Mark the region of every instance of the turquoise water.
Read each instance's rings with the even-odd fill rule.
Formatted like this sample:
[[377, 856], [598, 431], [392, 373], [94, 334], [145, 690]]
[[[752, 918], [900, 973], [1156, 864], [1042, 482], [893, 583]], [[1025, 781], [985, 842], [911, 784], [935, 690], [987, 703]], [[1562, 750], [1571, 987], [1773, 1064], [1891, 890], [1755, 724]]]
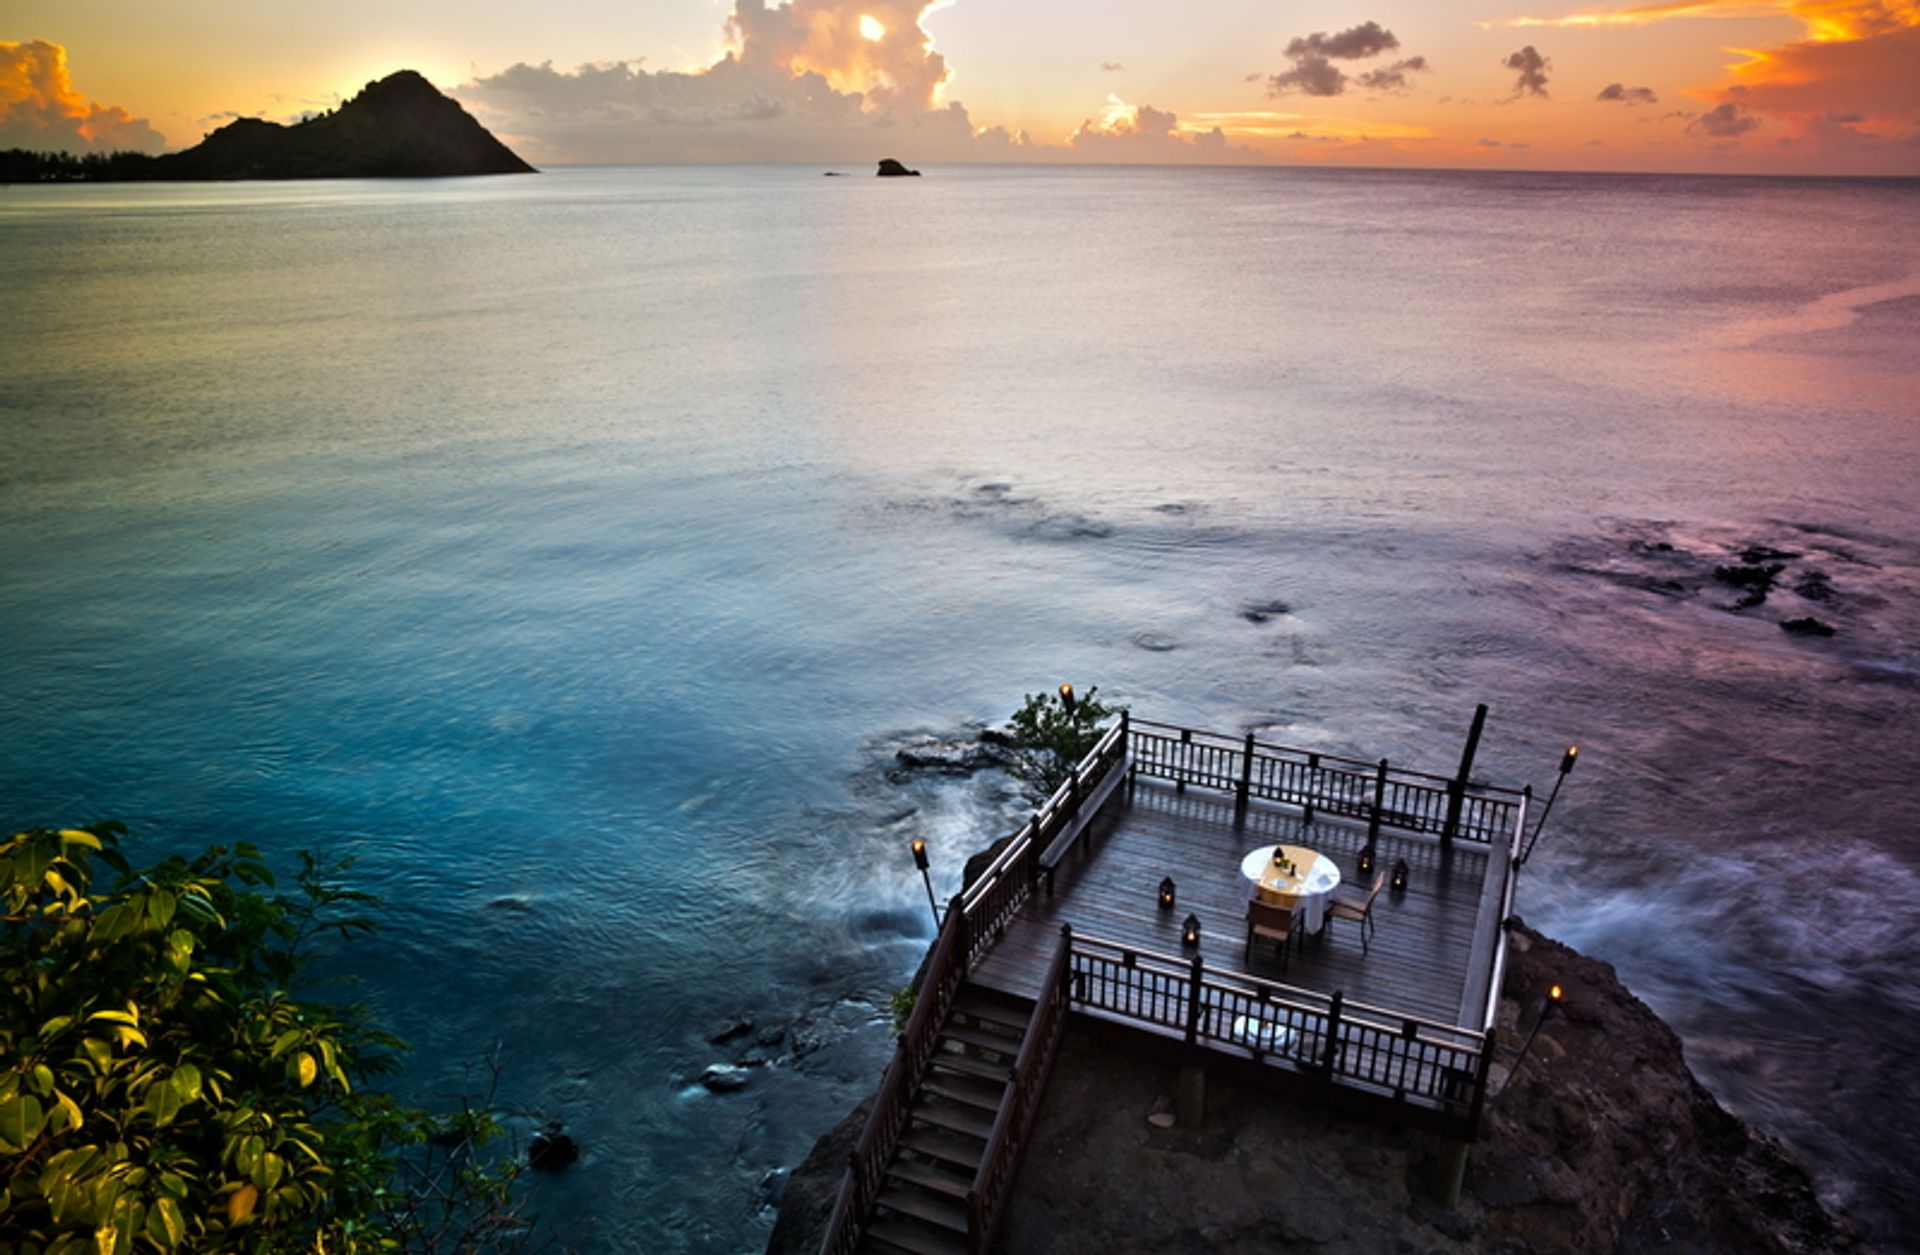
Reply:
[[[562, 169], [536, 178], [416, 183], [0, 188], [0, 251], [8, 267], [0, 389], [0, 799], [12, 824], [125, 818], [149, 847], [234, 838], [349, 855], [388, 908], [378, 949], [342, 957], [416, 1054], [406, 1085], [431, 1101], [498, 1041], [519, 1126], [564, 1118], [587, 1156], [541, 1203], [610, 1249], [735, 1251], [762, 1243], [780, 1173], [877, 1075], [886, 1053], [885, 996], [910, 974], [930, 926], [904, 841], [931, 836], [941, 891], [1018, 805], [989, 782], [889, 782], [882, 769], [900, 735], [1004, 717], [1024, 695], [1069, 678], [1165, 719], [1448, 769], [1476, 701], [1494, 708], [1480, 764], [1491, 778], [1545, 787], [1566, 742], [1584, 754], [1521, 893], [1526, 917], [1608, 960], [1675, 1025], [1714, 1091], [1813, 1160], [1826, 1191], [1887, 1231], [1912, 1221], [1914, 1134], [1886, 1113], [1914, 1099], [1916, 821], [1920, 471], [1920, 184], [1376, 172], [963, 169], [902, 182], [822, 178], [807, 168]], [[1710, 568], [1755, 542], [1794, 551], [1837, 590], [1732, 614]], [[769, 1059], [737, 1094], [707, 1093], [698, 1075], [751, 1047]], [[763, 1047], [707, 1044], [715, 1022], [743, 1015], [783, 1034]], [[1828, 641], [1788, 637], [1777, 621], [1810, 612], [1841, 629]], [[1276, 599], [1291, 613], [1254, 624], [1241, 611]]]

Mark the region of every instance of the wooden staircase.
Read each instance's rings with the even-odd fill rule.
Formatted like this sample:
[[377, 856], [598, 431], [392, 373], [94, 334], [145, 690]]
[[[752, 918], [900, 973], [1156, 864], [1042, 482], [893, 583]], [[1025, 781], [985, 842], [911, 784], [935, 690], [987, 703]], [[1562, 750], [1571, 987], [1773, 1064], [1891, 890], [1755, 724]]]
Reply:
[[1032, 1007], [1005, 995], [964, 983], [956, 994], [940, 1029], [924, 1078], [913, 1097], [908, 1116], [858, 1249], [878, 1255], [966, 1255], [969, 1230], [968, 1202], [999, 1110], [1010, 1098], [1010, 1078], [1026, 1034]]

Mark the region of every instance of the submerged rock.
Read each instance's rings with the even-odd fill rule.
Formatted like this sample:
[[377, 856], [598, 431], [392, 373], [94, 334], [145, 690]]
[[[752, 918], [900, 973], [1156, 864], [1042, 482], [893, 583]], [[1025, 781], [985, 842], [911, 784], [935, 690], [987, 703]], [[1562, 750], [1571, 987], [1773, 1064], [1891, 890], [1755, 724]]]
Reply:
[[750, 1072], [747, 1068], [724, 1064], [712, 1064], [701, 1075], [699, 1083], [711, 1092], [720, 1093], [734, 1092], [743, 1088], [749, 1083]]
[[1775, 562], [1764, 565], [1722, 565], [1714, 567], [1713, 576], [1717, 581], [1745, 591], [1745, 595], [1736, 603], [1736, 608], [1745, 608], [1763, 604], [1776, 579], [1784, 569], [1784, 564]]
[[1265, 624], [1273, 618], [1291, 614], [1291, 607], [1287, 602], [1276, 600], [1244, 604], [1240, 612], [1240, 617], [1252, 624]]
[[1800, 618], [1785, 620], [1780, 625], [1785, 632], [1794, 635], [1821, 637], [1830, 637], [1836, 634], [1836, 628], [1812, 616]]
[[528, 1157], [530, 1166], [539, 1171], [548, 1172], [560, 1171], [578, 1161], [580, 1154], [578, 1144], [564, 1132], [559, 1122], [552, 1122], [543, 1131], [534, 1135], [528, 1145]]

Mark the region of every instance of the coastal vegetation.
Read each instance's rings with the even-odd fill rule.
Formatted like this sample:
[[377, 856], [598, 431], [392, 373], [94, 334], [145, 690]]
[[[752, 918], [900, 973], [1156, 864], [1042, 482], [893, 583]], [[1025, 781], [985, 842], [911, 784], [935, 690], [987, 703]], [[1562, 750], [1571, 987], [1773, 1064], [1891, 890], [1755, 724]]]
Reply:
[[125, 828], [109, 822], [86, 828], [23, 830], [0, 842], [0, 1248], [26, 1255], [124, 1255], [133, 1250], [217, 1252], [412, 1252], [516, 1250], [528, 1240], [515, 1158], [488, 1151], [503, 1131], [482, 1103], [439, 1118], [401, 1104], [366, 1082], [393, 1069], [404, 1046], [357, 1005], [313, 999], [307, 975], [317, 939], [368, 937], [373, 898], [340, 883], [348, 864], [301, 854], [293, 892], [276, 892], [273, 874], [252, 845], [219, 846], [136, 869], [122, 852]]
[[1022, 706], [1011, 717], [1013, 752], [1008, 768], [1036, 803], [1044, 802], [1069, 776], [1075, 767], [1095, 746], [1108, 722], [1122, 713], [1122, 708], [1097, 700], [1098, 686], [1089, 688], [1084, 695], [1075, 696], [1070, 685], [1062, 685], [1057, 694], [1027, 694]]

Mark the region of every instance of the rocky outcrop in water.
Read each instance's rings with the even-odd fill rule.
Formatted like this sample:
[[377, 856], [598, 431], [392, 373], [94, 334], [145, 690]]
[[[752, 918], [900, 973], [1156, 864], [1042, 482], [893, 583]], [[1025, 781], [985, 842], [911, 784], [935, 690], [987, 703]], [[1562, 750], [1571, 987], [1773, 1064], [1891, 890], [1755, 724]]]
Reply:
[[[1336, 1251], [1777, 1253], [1849, 1252], [1861, 1245], [1853, 1227], [1822, 1209], [1806, 1171], [1775, 1142], [1726, 1112], [1688, 1071], [1677, 1035], [1618, 982], [1612, 968], [1522, 927], [1515, 934], [1501, 1025], [1507, 1063], [1495, 1068], [1494, 1087], [1506, 1083], [1471, 1154], [1463, 1199], [1453, 1211], [1435, 1204], [1445, 1145], [1436, 1138], [1255, 1090], [1210, 1084], [1206, 1118], [1197, 1129], [1165, 1124], [1175, 1076], [1169, 1067], [1069, 1032], [996, 1247], [1025, 1255], [1108, 1255], [1115, 1250], [1265, 1252], [1299, 1246]], [[829, 1133], [792, 1175], [768, 1251], [813, 1252], [865, 1114], [864, 1105]], [[1516, 1067], [1512, 1061], [1553, 981], [1569, 991]]]
[[921, 172], [917, 170], [907, 168], [898, 160], [891, 158], [886, 158], [879, 161], [876, 173], [877, 177], [919, 177]]

